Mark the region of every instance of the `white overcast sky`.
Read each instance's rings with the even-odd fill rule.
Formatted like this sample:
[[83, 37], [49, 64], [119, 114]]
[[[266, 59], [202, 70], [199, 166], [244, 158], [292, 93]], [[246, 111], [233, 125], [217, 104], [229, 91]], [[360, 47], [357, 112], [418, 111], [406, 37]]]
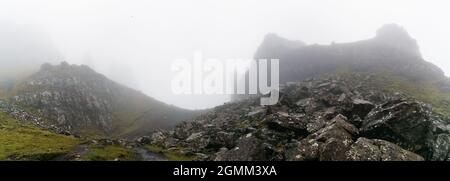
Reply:
[[[171, 61], [180, 58], [192, 59], [194, 51], [202, 51], [206, 58], [251, 58], [265, 34], [271, 32], [290, 39], [301, 40], [309, 44], [328, 44], [332, 42], [349, 42], [373, 37], [377, 29], [386, 23], [396, 23], [406, 28], [418, 42], [425, 59], [438, 65], [449, 75], [450, 71], [450, 34], [450, 1], [442, 0], [281, 0], [104, 0], [0, 0], [0, 21], [4, 21], [29, 25], [44, 31], [49, 35], [68, 62], [88, 64], [98, 71], [120, 82], [140, 90], [146, 94], [168, 103], [187, 108], [204, 108], [222, 104], [228, 96], [173, 96], [170, 90], [170, 81], [172, 77], [170, 70]], [[91, 56], [92, 62], [86, 62], [86, 54]]]

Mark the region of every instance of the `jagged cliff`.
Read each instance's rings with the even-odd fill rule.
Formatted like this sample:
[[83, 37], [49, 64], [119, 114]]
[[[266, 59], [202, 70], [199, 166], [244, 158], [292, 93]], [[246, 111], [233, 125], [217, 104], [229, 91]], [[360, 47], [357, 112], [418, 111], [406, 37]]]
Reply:
[[[327, 73], [350, 72], [389, 74], [401, 77], [415, 83], [432, 83], [447, 92], [450, 86], [450, 82], [441, 69], [435, 65], [423, 59], [421, 55], [418, 43], [412, 38], [404, 28], [394, 24], [388, 24], [376, 31], [376, 36], [370, 39], [349, 43], [334, 43], [330, 45], [307, 45], [300, 41], [293, 41], [287, 40], [274, 34], [270, 34], [266, 36], [254, 55], [254, 60], [265, 59], [280, 59], [279, 72], [280, 78], [280, 83], [293, 82], [322, 75]], [[248, 97], [248, 95], [233, 95], [232, 100], [239, 100]], [[239, 81], [245, 81], [248, 87], [248, 82], [245, 77], [241, 77]]]
[[[443, 71], [436, 66], [424, 60], [421, 55], [417, 42], [408, 34], [406, 30], [397, 25], [390, 24], [384, 26], [378, 30], [374, 38], [357, 42], [327, 45], [318, 45], [300, 46], [296, 48], [284, 48], [284, 51], [280, 50], [276, 51], [281, 53], [267, 53], [268, 51], [260, 51], [259, 49], [255, 55], [255, 59], [266, 58], [276, 58], [280, 59], [280, 82], [296, 81], [326, 73], [334, 72], [342, 70], [362, 72], [387, 72], [407, 77], [414, 80], [431, 80], [442, 79], [444, 75]], [[267, 47], [267, 44], [279, 44], [279, 41], [270, 38], [264, 41], [262, 47]], [[279, 47], [292, 47], [290, 46], [276, 46]]]

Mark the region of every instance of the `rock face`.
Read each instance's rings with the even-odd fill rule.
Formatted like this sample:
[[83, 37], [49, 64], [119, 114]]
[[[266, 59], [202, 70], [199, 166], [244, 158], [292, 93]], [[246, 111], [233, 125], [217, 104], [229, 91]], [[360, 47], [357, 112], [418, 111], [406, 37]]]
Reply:
[[40, 117], [28, 112], [24, 110], [18, 106], [12, 104], [4, 100], [0, 100], [0, 111], [6, 113], [13, 118], [21, 121], [25, 123], [32, 124], [41, 128], [43, 128], [52, 131], [56, 133], [67, 135], [72, 135], [72, 133], [65, 129], [61, 127], [59, 127], [44, 120]]
[[413, 102], [398, 100], [394, 100], [381, 105], [374, 109], [369, 114], [364, 121], [364, 124], [362, 130], [362, 135], [369, 138], [381, 138], [398, 144], [407, 149], [417, 152], [427, 152], [428, 147], [427, 142], [432, 130], [431, 128], [432, 124], [431, 117], [431, 109], [417, 102]]
[[265, 160], [267, 154], [264, 146], [262, 141], [256, 138], [252, 137], [252, 135], [247, 135], [243, 138], [239, 140], [236, 146], [231, 150], [227, 151], [227, 149], [224, 149], [216, 154], [214, 161], [230, 161], [234, 160], [247, 161], [258, 161]]
[[106, 81], [108, 80], [87, 67], [83, 66], [77, 67], [68, 65], [66, 62], [60, 65], [54, 67], [49, 64], [43, 64], [40, 71], [32, 76], [31, 78], [22, 84], [18, 90], [18, 94], [13, 97], [13, 101], [27, 107], [32, 107], [37, 109], [50, 120], [54, 120], [59, 125], [68, 129], [83, 127], [93, 127], [108, 131], [112, 130], [112, 102], [105, 96], [100, 96], [101, 91], [109, 92], [111, 88], [106, 86], [113, 83]]
[[448, 118], [433, 112], [429, 106], [406, 96], [402, 93], [384, 91], [377, 87], [366, 84], [372, 75], [354, 73], [346, 76], [338, 75], [331, 75], [285, 85], [280, 94], [280, 100], [277, 105], [269, 106], [259, 106], [259, 98], [249, 99], [223, 105], [191, 121], [180, 124], [172, 131], [155, 133], [155, 139], [153, 143], [170, 150], [177, 149], [182, 153], [194, 153], [204, 155], [206, 160], [267, 160], [280, 161], [284, 160], [293, 161], [394, 161], [407, 160], [411, 161], [432, 160], [449, 160], [449, 136], [450, 132]]
[[40, 70], [21, 83], [12, 91], [14, 94], [10, 99], [10, 101], [20, 106], [32, 109], [33, 110], [51, 124], [65, 130], [77, 132], [83, 132], [96, 131], [97, 133], [110, 134], [122, 136], [129, 136], [142, 135], [158, 128], [167, 128], [184, 118], [188, 118], [194, 113], [164, 104], [141, 93], [114, 82], [86, 66], [70, 65], [64, 62], [59, 65], [54, 66], [49, 64], [43, 64]]

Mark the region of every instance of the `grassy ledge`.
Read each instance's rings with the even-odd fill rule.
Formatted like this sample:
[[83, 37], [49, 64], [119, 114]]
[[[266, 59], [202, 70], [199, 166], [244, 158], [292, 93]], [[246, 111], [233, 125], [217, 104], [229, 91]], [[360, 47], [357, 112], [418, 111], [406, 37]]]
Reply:
[[0, 111], [0, 160], [49, 160], [61, 155], [66, 154], [72, 150], [78, 145], [80, 141], [74, 137], [61, 135], [50, 132], [36, 127], [32, 125], [22, 123], [10, 117], [4, 113]]

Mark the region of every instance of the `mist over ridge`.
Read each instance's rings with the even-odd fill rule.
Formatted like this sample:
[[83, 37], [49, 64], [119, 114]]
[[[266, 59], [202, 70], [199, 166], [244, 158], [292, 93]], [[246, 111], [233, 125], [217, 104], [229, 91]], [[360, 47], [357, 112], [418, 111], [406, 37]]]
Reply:
[[[74, 64], [84, 64], [120, 83], [139, 90], [159, 100], [185, 108], [194, 109], [210, 108], [221, 104], [229, 100], [229, 96], [176, 96], [171, 93], [169, 83], [173, 75], [169, 70], [172, 61], [179, 58], [191, 59], [195, 51], [202, 51], [206, 58], [217, 58], [223, 60], [230, 58], [252, 58], [267, 33], [272, 33], [289, 40], [298, 40], [308, 44], [329, 45], [333, 43], [355, 42], [373, 37], [375, 30], [388, 23], [395, 23], [403, 26], [418, 43], [424, 59], [437, 65], [448, 75], [450, 69], [446, 62], [449, 58], [447, 53], [449, 38], [441, 35], [449, 32], [450, 28], [445, 23], [448, 11], [444, 8], [449, 6], [447, 1], [428, 3], [417, 1], [390, 1], [362, 2], [351, 0], [337, 2], [329, 1], [254, 1], [233, 1], [219, 2], [199, 1], [194, 3], [174, 0], [164, 1], [122, 3], [118, 1], [82, 1], [62, 2], [47, 0], [37, 2], [26, 1], [10, 1], [0, 8], [0, 21], [13, 22], [19, 26], [33, 24], [25, 30], [43, 34], [38, 42], [48, 36], [54, 49], [60, 54], [54, 63], [64, 61]], [[425, 15], [417, 15], [418, 11], [426, 11]], [[27, 52], [30, 56], [34, 53]]]

